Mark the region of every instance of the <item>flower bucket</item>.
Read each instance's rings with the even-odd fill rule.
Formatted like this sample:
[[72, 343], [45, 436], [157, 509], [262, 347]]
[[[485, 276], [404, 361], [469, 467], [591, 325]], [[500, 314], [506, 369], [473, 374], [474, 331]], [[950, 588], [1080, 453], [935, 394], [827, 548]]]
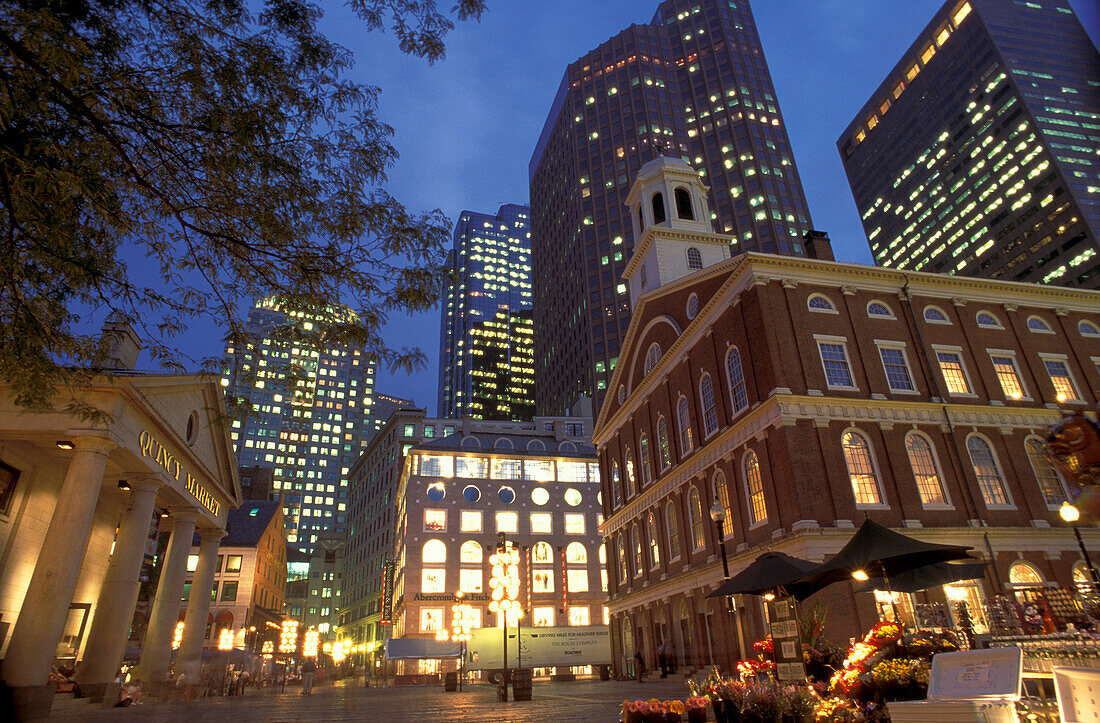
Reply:
[[706, 708], [689, 709], [687, 712], [688, 723], [707, 723], [707, 715]]

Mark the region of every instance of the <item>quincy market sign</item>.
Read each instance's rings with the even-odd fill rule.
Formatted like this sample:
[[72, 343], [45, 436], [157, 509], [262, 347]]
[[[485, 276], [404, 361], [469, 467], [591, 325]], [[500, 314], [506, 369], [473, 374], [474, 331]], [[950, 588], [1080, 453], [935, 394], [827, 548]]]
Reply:
[[[147, 430], [143, 430], [139, 436], [139, 445], [142, 455], [151, 459], [177, 481], [182, 481], [184, 488], [206, 509], [213, 515], [217, 516], [220, 509], [220, 504], [216, 497], [208, 490], [188, 471], [184, 469], [179, 461]], [[184, 480], [180, 480], [182, 474]]]

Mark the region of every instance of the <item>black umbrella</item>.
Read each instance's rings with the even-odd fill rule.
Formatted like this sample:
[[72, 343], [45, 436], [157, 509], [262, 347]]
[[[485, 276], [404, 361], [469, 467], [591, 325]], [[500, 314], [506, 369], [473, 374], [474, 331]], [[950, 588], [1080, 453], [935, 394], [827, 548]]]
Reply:
[[818, 565], [780, 552], [766, 552], [758, 557], [744, 569], [724, 583], [707, 597], [718, 597], [744, 593], [758, 595], [762, 595], [779, 587], [785, 587], [795, 580], [802, 578], [819, 566]]
[[868, 576], [875, 575], [886, 578], [889, 583], [901, 573], [936, 563], [968, 558], [969, 547], [925, 542], [906, 536], [867, 519], [843, 548], [834, 556], [802, 578], [791, 582], [807, 596], [836, 582], [852, 579], [853, 573], [862, 572]]
[[897, 592], [911, 593], [959, 581], [977, 579], [983, 576], [988, 563], [984, 562], [958, 563], [943, 562], [928, 565], [901, 573], [887, 580], [880, 577], [873, 578], [856, 586], [857, 593], [885, 589], [888, 584], [890, 590]]

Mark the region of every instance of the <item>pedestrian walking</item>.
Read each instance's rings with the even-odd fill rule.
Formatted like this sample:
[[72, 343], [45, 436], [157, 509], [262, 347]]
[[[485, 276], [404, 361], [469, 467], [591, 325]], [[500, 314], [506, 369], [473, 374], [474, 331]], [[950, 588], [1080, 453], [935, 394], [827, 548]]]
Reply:
[[667, 678], [668, 674], [667, 647], [665, 642], [662, 640], [657, 649], [658, 655], [658, 662], [661, 673], [661, 678]]
[[308, 695], [312, 693], [313, 683], [317, 668], [316, 664], [313, 658], [306, 658], [301, 666], [302, 684], [302, 695]]
[[644, 669], [644, 660], [641, 649], [637, 649], [634, 655], [635, 669], [635, 674], [637, 682], [641, 683], [643, 681]]

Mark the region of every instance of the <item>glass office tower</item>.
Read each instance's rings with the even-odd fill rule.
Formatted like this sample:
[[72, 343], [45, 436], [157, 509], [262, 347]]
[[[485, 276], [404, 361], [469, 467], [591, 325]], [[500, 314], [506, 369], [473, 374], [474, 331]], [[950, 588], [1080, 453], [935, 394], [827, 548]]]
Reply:
[[877, 265], [890, 267], [1100, 289], [1100, 56], [1066, 0], [952, 0], [938, 12], [837, 142]]
[[438, 409], [440, 416], [454, 418], [471, 415], [474, 419], [528, 421], [534, 414], [533, 336], [529, 207], [506, 203], [493, 215], [464, 210], [454, 229], [454, 245], [448, 261], [453, 276], [444, 292], [440, 347], [440, 375]]
[[594, 395], [598, 411], [630, 318], [629, 296], [621, 276], [632, 253], [634, 241], [625, 201], [632, 180], [643, 164], [660, 156], [681, 157], [699, 170], [709, 188], [714, 230], [733, 236], [733, 253], [749, 250], [802, 255], [802, 237], [813, 226], [749, 3], [742, 0], [669, 0], [660, 4], [650, 23], [632, 25], [568, 66], [530, 163], [535, 310], [536, 406], [540, 414], [565, 414], [580, 395]]
[[[236, 398], [251, 406], [252, 413], [242, 420], [233, 420], [231, 434], [239, 466], [273, 468], [273, 494], [283, 493], [287, 541], [304, 552], [310, 552], [319, 535], [329, 530], [341, 537], [346, 531], [348, 471], [375, 430], [371, 420], [376, 363], [361, 350], [337, 345], [317, 352], [294, 344], [275, 332], [279, 327], [292, 323], [309, 332], [321, 317], [300, 312], [285, 312], [274, 298], [259, 299], [248, 314], [246, 330], [256, 340], [246, 349], [226, 348], [227, 367], [221, 382], [228, 397]], [[349, 308], [326, 311], [326, 316], [355, 316]]]

